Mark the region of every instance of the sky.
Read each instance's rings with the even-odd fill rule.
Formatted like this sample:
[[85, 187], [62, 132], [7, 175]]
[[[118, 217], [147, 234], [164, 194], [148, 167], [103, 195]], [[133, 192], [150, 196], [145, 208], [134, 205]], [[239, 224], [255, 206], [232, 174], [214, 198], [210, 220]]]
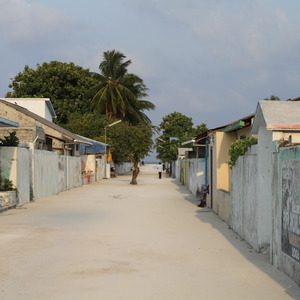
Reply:
[[269, 97], [274, 94], [282, 100], [300, 97], [300, 0], [294, 0], [124, 0], [105, 1], [98, 0], [0, 0], [0, 97], [4, 97], [12, 78], [27, 65], [35, 69], [37, 64], [54, 60], [65, 62], [71, 62], [97, 73], [104, 51], [115, 49], [123, 53], [132, 61], [129, 71], [139, 75], [149, 89], [149, 100], [156, 105], [156, 110], [147, 113], [154, 125], [159, 125], [163, 117], [175, 111], [192, 118], [195, 126], [205, 122], [209, 129], [225, 125], [255, 112], [258, 101]]

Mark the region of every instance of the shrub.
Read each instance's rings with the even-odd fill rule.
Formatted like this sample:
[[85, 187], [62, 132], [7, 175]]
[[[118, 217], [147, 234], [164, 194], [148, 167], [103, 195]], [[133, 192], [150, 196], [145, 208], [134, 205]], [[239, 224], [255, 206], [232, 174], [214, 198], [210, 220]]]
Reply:
[[236, 165], [236, 160], [237, 162], [238, 157], [244, 155], [248, 148], [255, 144], [257, 144], [257, 138], [252, 138], [254, 137], [250, 138], [247, 138], [239, 140], [237, 140], [234, 142], [232, 144], [228, 152], [228, 153], [230, 156], [230, 160], [228, 163], [228, 164], [232, 170], [232, 167]]
[[17, 136], [16, 137], [16, 132], [14, 131], [10, 133], [9, 132], [9, 136], [4, 136], [4, 140], [2, 140], [2, 144], [0, 144], [0, 146], [18, 146], [19, 142], [19, 140]]
[[4, 178], [2, 185], [0, 187], [0, 191], [11, 191], [15, 190], [13, 186], [13, 185], [12, 181], [6, 178], [5, 180]]

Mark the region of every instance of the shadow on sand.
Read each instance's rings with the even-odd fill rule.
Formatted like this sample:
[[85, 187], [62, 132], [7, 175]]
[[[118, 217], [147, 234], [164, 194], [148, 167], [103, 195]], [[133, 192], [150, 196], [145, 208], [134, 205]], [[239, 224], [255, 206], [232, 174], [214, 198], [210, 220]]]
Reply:
[[195, 205], [195, 217], [201, 221], [201, 222], [210, 224], [214, 228], [218, 230], [246, 259], [283, 287], [288, 295], [295, 299], [299, 299], [299, 287], [294, 281], [292, 285], [291, 284], [292, 279], [283, 281], [281, 276], [283, 273], [274, 266], [269, 263], [269, 253], [258, 253], [244, 240], [236, 233], [230, 229], [229, 225], [218, 217], [211, 209], [206, 207], [198, 208], [197, 206], [200, 202], [199, 198], [198, 198], [189, 191], [186, 186], [182, 185], [176, 178], [170, 181], [176, 185], [178, 192], [182, 194], [185, 200]]

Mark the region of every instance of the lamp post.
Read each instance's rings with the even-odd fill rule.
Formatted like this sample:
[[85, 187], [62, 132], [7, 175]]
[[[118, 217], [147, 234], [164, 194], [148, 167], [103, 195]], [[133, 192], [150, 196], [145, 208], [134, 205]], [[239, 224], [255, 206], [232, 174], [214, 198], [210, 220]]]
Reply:
[[107, 149], [106, 138], [106, 134], [107, 128], [115, 125], [121, 122], [123, 120], [119, 120], [110, 124], [105, 127], [105, 177], [103, 178], [107, 179]]

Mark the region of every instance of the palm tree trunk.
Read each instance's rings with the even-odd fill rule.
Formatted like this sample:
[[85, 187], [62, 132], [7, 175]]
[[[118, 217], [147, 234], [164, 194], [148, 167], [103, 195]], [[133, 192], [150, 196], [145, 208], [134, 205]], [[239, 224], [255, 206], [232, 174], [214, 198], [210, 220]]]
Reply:
[[111, 104], [109, 100], [109, 97], [106, 102], [106, 114], [110, 115], [109, 116], [109, 119], [111, 119], [113, 115], [112, 110]]
[[138, 165], [138, 164], [140, 160], [138, 156], [137, 155], [133, 155], [133, 160], [132, 158], [133, 166], [132, 181], [129, 183], [135, 185], [137, 184], [137, 178], [140, 171]]

